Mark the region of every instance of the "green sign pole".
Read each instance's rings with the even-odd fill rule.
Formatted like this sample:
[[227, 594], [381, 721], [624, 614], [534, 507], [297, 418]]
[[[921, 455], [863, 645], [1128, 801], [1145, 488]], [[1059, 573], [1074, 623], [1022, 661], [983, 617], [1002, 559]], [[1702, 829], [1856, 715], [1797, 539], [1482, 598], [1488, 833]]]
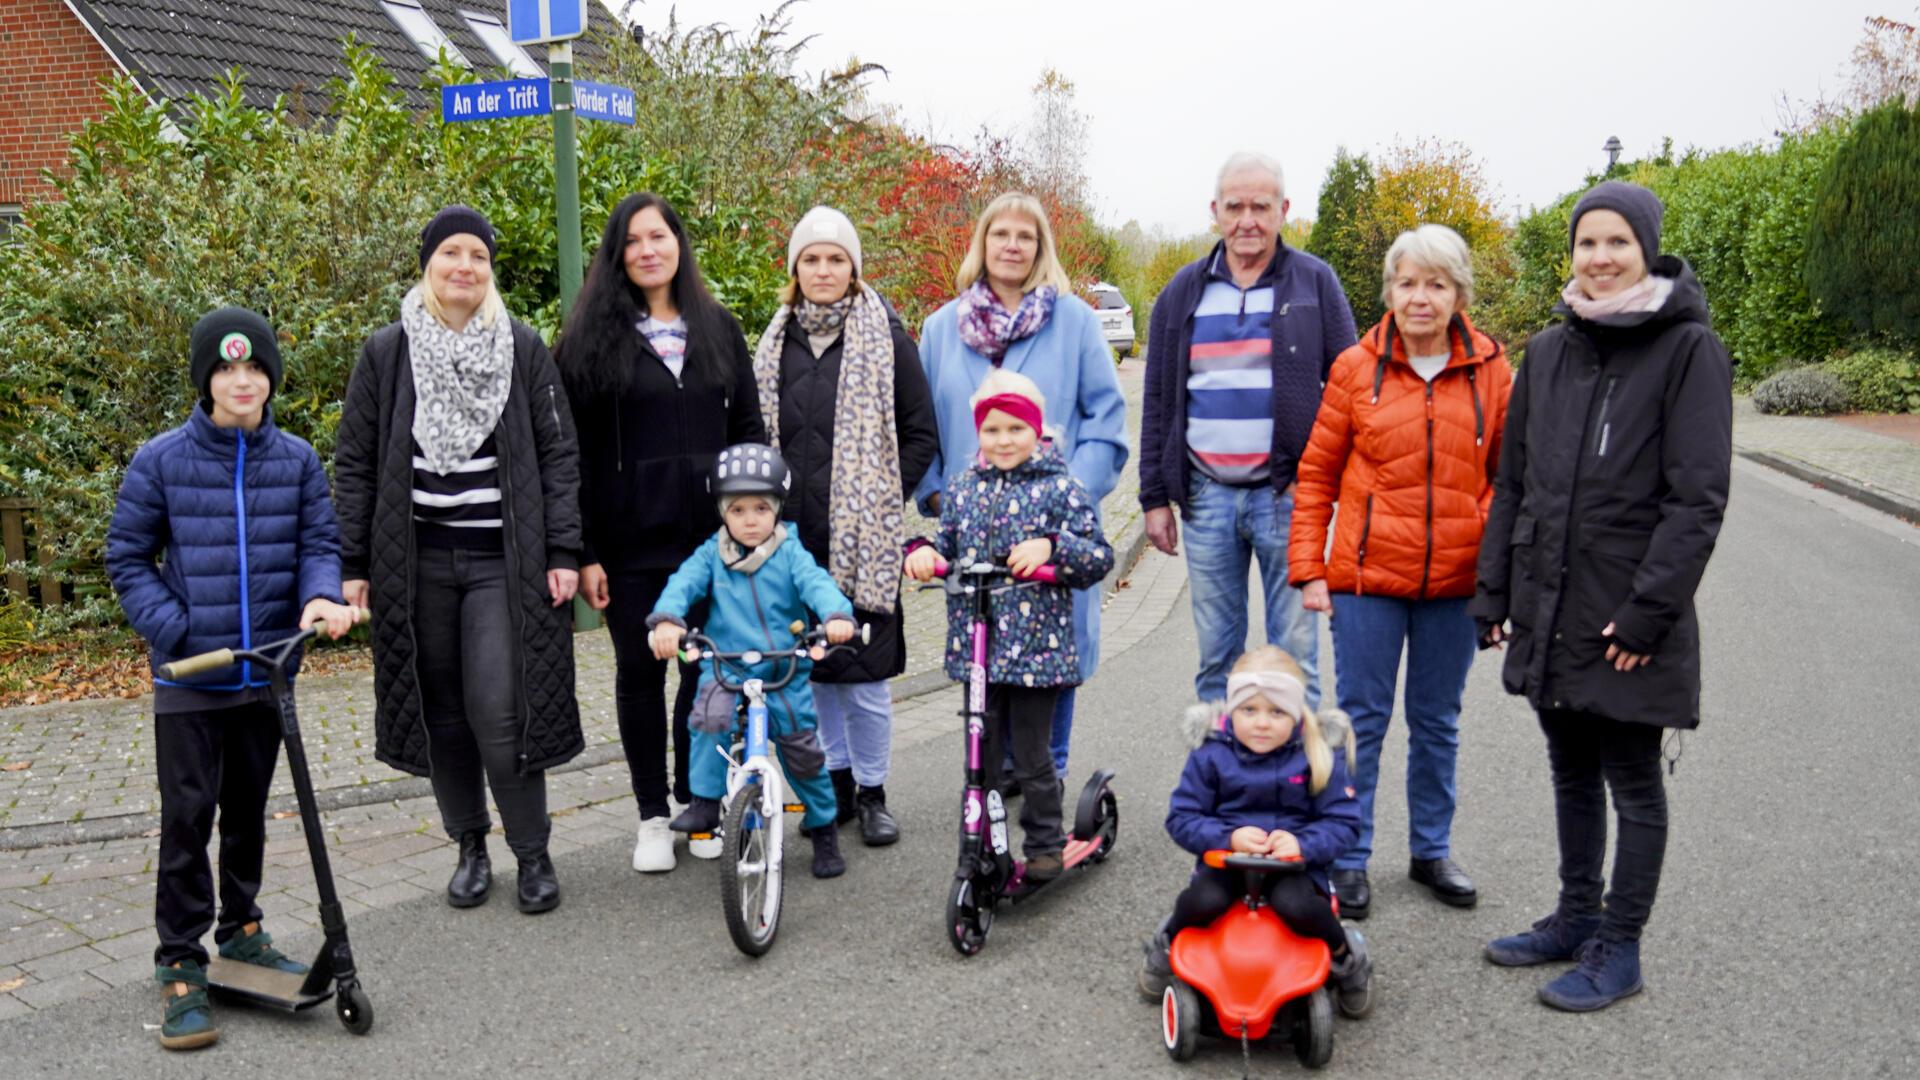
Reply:
[[582, 280], [581, 220], [580, 213], [571, 46], [568, 41], [550, 45], [549, 53], [555, 147], [556, 217], [558, 240], [558, 270], [562, 320], [569, 314]]
[[[570, 314], [582, 282], [583, 266], [571, 47], [570, 41], [549, 45], [549, 58], [555, 155], [556, 216], [558, 279], [562, 325]], [[576, 631], [597, 629], [601, 622], [599, 613], [577, 596], [573, 604]]]

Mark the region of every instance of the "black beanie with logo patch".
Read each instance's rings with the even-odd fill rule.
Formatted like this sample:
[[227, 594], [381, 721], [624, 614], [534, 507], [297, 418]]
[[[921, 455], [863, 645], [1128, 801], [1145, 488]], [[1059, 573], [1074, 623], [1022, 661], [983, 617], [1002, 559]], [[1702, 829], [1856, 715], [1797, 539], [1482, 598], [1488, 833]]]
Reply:
[[269, 379], [269, 398], [282, 382], [283, 364], [273, 329], [264, 317], [253, 311], [239, 307], [224, 307], [203, 315], [192, 329], [190, 339], [190, 376], [201, 401], [210, 400], [210, 380], [219, 363], [251, 361], [260, 365]]

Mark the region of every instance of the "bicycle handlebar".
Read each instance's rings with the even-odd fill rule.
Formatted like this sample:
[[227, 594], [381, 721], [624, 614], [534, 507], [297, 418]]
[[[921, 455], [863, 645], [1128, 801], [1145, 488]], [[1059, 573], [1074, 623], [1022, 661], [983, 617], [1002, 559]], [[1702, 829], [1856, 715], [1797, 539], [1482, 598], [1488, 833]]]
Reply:
[[[797, 622], [790, 628], [800, 639], [791, 649], [766, 651], [750, 650], [728, 653], [714, 648], [714, 642], [698, 629], [689, 629], [685, 635], [683, 647], [678, 652], [680, 661], [697, 664], [702, 658], [709, 659], [716, 682], [726, 690], [736, 692], [743, 688], [745, 681], [731, 682], [725, 677], [723, 665], [750, 665], [781, 660], [786, 662], [785, 674], [777, 680], [760, 680], [764, 690], [771, 692], [781, 690], [791, 683], [797, 674], [800, 659], [809, 659], [818, 662], [835, 653], [852, 650], [853, 643], [827, 644], [824, 624], [807, 631]], [[859, 628], [858, 641], [864, 645], [871, 641], [871, 625], [862, 623]]]
[[[275, 662], [269, 654], [281, 654], [315, 636], [316, 630], [311, 626], [290, 636], [249, 649], [224, 648], [180, 659], [161, 665], [157, 672], [161, 678], [172, 680], [199, 674], [228, 666], [242, 659], [259, 659], [270, 663]], [[370, 609], [353, 607], [355, 625], [365, 623], [371, 616]]]

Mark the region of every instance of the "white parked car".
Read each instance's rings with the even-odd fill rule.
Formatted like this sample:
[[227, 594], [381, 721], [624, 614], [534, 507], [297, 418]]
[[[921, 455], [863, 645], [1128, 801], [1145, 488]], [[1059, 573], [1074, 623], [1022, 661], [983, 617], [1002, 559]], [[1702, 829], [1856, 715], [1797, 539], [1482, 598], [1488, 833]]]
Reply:
[[1108, 344], [1123, 358], [1132, 355], [1135, 347], [1135, 334], [1132, 308], [1116, 286], [1103, 282], [1096, 282], [1089, 291], [1089, 298], [1095, 308]]

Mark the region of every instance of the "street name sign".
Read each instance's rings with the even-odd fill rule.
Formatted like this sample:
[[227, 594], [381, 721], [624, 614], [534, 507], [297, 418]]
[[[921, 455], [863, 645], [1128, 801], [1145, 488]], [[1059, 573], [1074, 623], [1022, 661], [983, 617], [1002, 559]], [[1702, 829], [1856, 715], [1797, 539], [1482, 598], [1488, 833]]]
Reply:
[[578, 115], [585, 118], [634, 125], [636, 118], [636, 100], [634, 91], [624, 87], [577, 80], [573, 83], [575, 111]]
[[517, 79], [512, 80], [443, 86], [442, 114], [444, 122], [462, 122], [548, 114], [552, 111], [552, 99], [548, 79]]
[[582, 36], [587, 28], [587, 0], [508, 0], [509, 29], [512, 40], [520, 45], [562, 42]]

